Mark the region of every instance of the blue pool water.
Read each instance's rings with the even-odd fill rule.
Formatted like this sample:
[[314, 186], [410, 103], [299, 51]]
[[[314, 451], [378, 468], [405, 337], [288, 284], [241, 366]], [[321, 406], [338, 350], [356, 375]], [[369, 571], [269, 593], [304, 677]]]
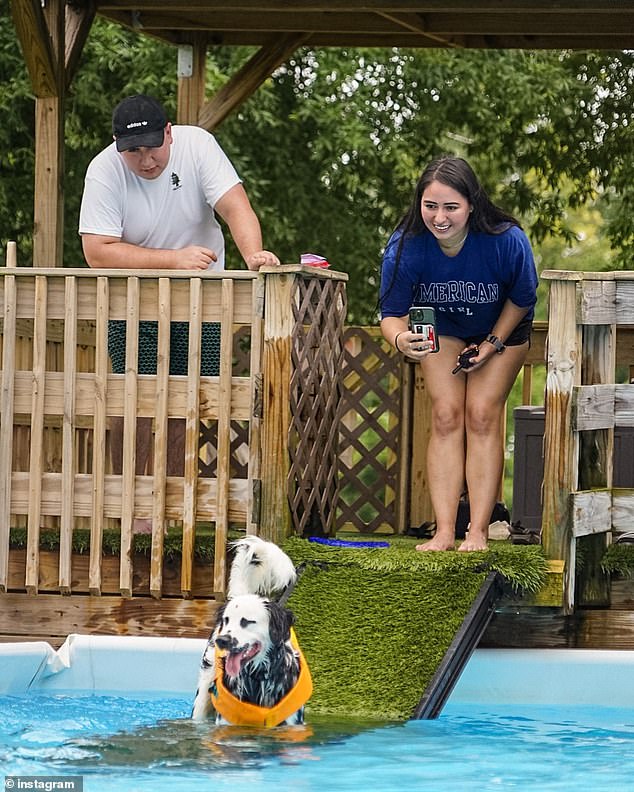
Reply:
[[438, 720], [388, 724], [341, 722], [312, 717], [307, 729], [259, 731], [252, 729], [195, 724], [189, 720], [191, 697], [161, 697], [143, 694], [81, 695], [55, 692], [0, 696], [0, 767], [5, 775], [83, 776], [84, 792], [166, 792], [286, 790], [340, 792], [349, 790], [459, 792], [518, 789], [522, 792], [587, 789], [597, 792], [624, 792], [634, 787], [634, 707], [562, 706], [488, 703], [449, 703]]

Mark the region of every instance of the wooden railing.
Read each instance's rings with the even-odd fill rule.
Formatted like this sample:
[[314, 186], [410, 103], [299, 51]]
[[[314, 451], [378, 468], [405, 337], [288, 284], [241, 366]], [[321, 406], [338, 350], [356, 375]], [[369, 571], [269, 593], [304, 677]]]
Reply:
[[[618, 362], [626, 362], [631, 368], [634, 357], [618, 360], [617, 328], [634, 323], [634, 272], [606, 272], [592, 273], [549, 271], [541, 275], [550, 283], [546, 391], [542, 530], [544, 547], [548, 557], [565, 561], [565, 608], [570, 612], [577, 603], [600, 605], [608, 600], [607, 578], [601, 573], [599, 560], [612, 533], [631, 530], [634, 519], [634, 491], [613, 489], [614, 427], [634, 426], [634, 386], [631, 382], [617, 384], [616, 371]], [[584, 566], [579, 581], [575, 581], [577, 543], [584, 541]]]
[[[385, 344], [377, 328], [345, 328], [345, 274], [288, 266], [261, 274], [242, 272], [183, 274], [8, 267], [0, 271], [0, 300], [3, 306], [0, 445], [0, 589], [11, 591], [201, 597], [223, 596], [225, 581], [225, 547], [230, 524], [278, 541], [291, 532], [332, 534], [342, 528], [365, 532], [400, 532], [431, 517], [425, 467], [428, 403], [421, 373]], [[633, 506], [630, 494], [610, 487], [613, 426], [633, 425], [631, 385], [615, 383], [616, 366], [634, 376], [634, 276], [630, 273], [554, 273], [543, 275], [551, 281], [550, 324], [537, 321], [522, 378], [523, 404], [541, 403], [543, 394], [535, 392], [534, 370], [547, 365], [544, 501], [544, 544], [549, 557], [567, 562], [567, 607], [574, 602], [573, 571], [577, 538], [598, 532], [602, 547], [611, 530], [630, 530]], [[139, 321], [157, 321], [160, 353], [156, 374], [139, 374], [134, 353]], [[166, 476], [166, 428], [168, 417], [186, 421], [186, 463], [183, 476]], [[170, 321], [190, 322], [189, 374], [177, 376], [168, 373]], [[129, 330], [126, 372], [113, 375], [108, 363], [107, 326], [111, 319], [126, 321]], [[220, 369], [214, 376], [200, 375], [201, 333], [205, 322], [218, 322], [221, 329]], [[134, 474], [136, 418], [153, 419], [153, 466], [139, 475]], [[152, 518], [151, 557], [144, 563], [133, 556], [133, 519]], [[114, 473], [109, 463], [110, 420], [122, 415], [125, 428], [122, 472]], [[213, 525], [214, 565], [201, 570], [194, 557], [196, 534]], [[163, 524], [181, 538], [179, 569], [166, 571]], [[40, 530], [49, 527], [60, 535], [54, 571], [41, 549]], [[73, 532], [80, 528], [90, 532], [90, 555], [79, 563], [72, 555]], [[112, 527], [121, 535], [116, 567], [103, 555], [103, 532]], [[22, 554], [9, 550], [9, 527], [22, 527], [28, 536]], [[600, 597], [600, 573], [585, 585], [588, 600]]]
[[[310, 465], [291, 468], [290, 444], [296, 460], [323, 454], [326, 462], [336, 446], [315, 448], [324, 436], [332, 436], [335, 416], [329, 403], [340, 379], [346, 274], [288, 265], [263, 272], [183, 273], [172, 272], [14, 267], [9, 255], [6, 268], [0, 269], [0, 301], [2, 313], [0, 460], [0, 591], [81, 593], [165, 596], [164, 524], [180, 537], [180, 581], [169, 581], [170, 596], [224, 596], [227, 535], [231, 524], [279, 541], [302, 520], [288, 507], [296, 488], [317, 493], [322, 515], [334, 514], [335, 492], [328, 477], [333, 474]], [[158, 352], [156, 374], [139, 374], [136, 350], [140, 321], [158, 323]], [[185, 462], [183, 475], [166, 475], [168, 418], [185, 420]], [[170, 322], [189, 323], [188, 374], [169, 374]], [[134, 556], [134, 519], [152, 519], [151, 554], [145, 587], [140, 586]], [[220, 325], [221, 348], [217, 375], [200, 374], [201, 336], [204, 322]], [[108, 324], [113, 320], [126, 321], [126, 373], [112, 374], [108, 352]], [[137, 418], [153, 420], [152, 466], [135, 475]], [[201, 578], [194, 562], [196, 533], [214, 526], [214, 563]], [[57, 579], [41, 566], [40, 529], [48, 527], [59, 532]], [[310, 433], [291, 421], [291, 402], [306, 390], [322, 406], [312, 410]], [[113, 472], [109, 452], [110, 423], [118, 415], [124, 420], [122, 472]], [[104, 531], [114, 526], [121, 536], [116, 585], [103, 552]], [[88, 567], [73, 566], [73, 531], [89, 529], [90, 545]], [[328, 340], [328, 363], [318, 354], [297, 354], [308, 328]], [[22, 556], [10, 550], [10, 527], [26, 529], [26, 547]], [[200, 452], [213, 441], [213, 465]]]

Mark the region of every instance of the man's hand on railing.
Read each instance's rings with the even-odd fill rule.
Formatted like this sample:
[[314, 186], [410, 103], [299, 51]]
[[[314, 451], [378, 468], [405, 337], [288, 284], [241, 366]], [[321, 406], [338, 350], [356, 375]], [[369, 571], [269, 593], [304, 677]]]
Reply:
[[257, 270], [263, 266], [275, 266], [280, 265], [280, 261], [274, 253], [266, 250], [261, 250], [253, 253], [246, 257], [245, 261], [249, 270]]
[[213, 250], [197, 245], [192, 245], [175, 252], [177, 261], [176, 269], [186, 269], [207, 270], [217, 259], [217, 255]]

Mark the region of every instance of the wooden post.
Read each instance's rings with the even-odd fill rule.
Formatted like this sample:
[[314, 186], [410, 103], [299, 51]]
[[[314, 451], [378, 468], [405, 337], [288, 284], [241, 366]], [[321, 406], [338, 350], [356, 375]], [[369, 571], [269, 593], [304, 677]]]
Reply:
[[295, 291], [295, 274], [266, 268], [265, 281], [264, 345], [263, 350], [263, 376], [265, 387], [263, 398], [262, 445], [262, 485], [260, 535], [265, 539], [279, 543], [291, 532], [291, 516], [288, 501], [288, 477], [290, 465], [288, 443], [290, 419], [291, 342], [293, 326], [292, 302]]
[[169, 278], [158, 278], [158, 332], [155, 424], [153, 485], [152, 534], [150, 581], [150, 592], [153, 597], [160, 598], [162, 592], [163, 576], [163, 557], [167, 472], [168, 436], [168, 394], [170, 359], [171, 285]]
[[222, 297], [221, 301], [222, 323], [218, 398], [219, 402], [217, 456], [217, 484], [215, 529], [216, 533], [214, 561], [214, 592], [221, 597], [226, 593], [226, 555], [224, 551], [227, 542], [229, 521], [229, 491], [231, 444], [231, 414], [232, 410], [231, 395], [234, 305], [233, 281], [227, 278], [222, 280]]
[[553, 280], [550, 286], [550, 299], [549, 330], [547, 344], [547, 373], [545, 399], [544, 469], [542, 527], [542, 542], [548, 559], [565, 561], [564, 584], [564, 610], [571, 613], [574, 607], [575, 540], [572, 534], [571, 495], [577, 488], [578, 435], [572, 431], [571, 416], [573, 388], [581, 383], [581, 330], [576, 321], [577, 283], [583, 276], [574, 277], [574, 273], [567, 273], [569, 279]]
[[27, 533], [27, 552], [25, 586], [28, 593], [37, 594], [39, 574], [39, 545], [42, 498], [44, 414], [46, 372], [47, 283], [47, 279], [41, 275], [35, 278], [35, 311], [33, 341], [33, 381], [29, 462], [29, 491]]
[[[14, 383], [16, 348], [16, 324], [17, 304], [15, 275], [4, 275], [4, 297], [2, 355], [2, 367], [3, 371], [0, 404], [2, 420], [0, 424], [0, 459], [5, 461], [0, 467], [0, 592], [6, 592], [8, 587], [9, 561], [9, 548], [11, 516], [12, 464], [6, 462], [12, 460], [13, 452]], [[7, 243], [6, 260], [6, 267], [14, 269], [17, 265], [16, 243], [12, 241]]]
[[133, 545], [133, 528], [135, 505], [136, 449], [137, 421], [138, 357], [140, 283], [138, 277], [130, 277], [127, 282], [126, 325], [126, 369], [125, 376], [123, 449], [122, 478], [121, 544], [120, 555], [120, 587], [122, 596], [132, 597], [133, 571], [132, 559]]
[[89, 589], [91, 594], [97, 595], [101, 593], [102, 580], [101, 575], [103, 529], [104, 521], [106, 437], [106, 413], [108, 358], [107, 342], [108, 332], [109, 279], [100, 276], [97, 280], [96, 300], [95, 367], [95, 411], [93, 428], [92, 505], [89, 580]]
[[263, 410], [263, 388], [262, 365], [264, 322], [265, 279], [260, 277], [253, 280], [251, 293], [252, 315], [250, 359], [251, 387], [251, 417], [249, 422], [247, 514], [246, 533], [256, 535], [260, 533], [261, 508], [261, 491], [262, 477], [260, 448], [261, 444], [261, 429]]
[[188, 361], [187, 396], [185, 431], [185, 453], [183, 505], [183, 529], [181, 571], [181, 588], [184, 598], [191, 595], [195, 539], [197, 499], [198, 466], [199, 408], [202, 318], [202, 284], [200, 278], [192, 278], [190, 282], [190, 309]]
[[34, 212], [33, 264], [36, 267], [62, 266], [63, 254], [64, 202], [64, 115], [66, 82], [65, 71], [65, 2], [61, 0], [49, 0], [43, 9], [49, 31], [54, 67], [55, 95], [38, 95], [35, 108], [35, 136], [36, 140]]
[[[612, 428], [581, 432], [580, 450], [579, 489], [612, 488], [613, 474], [614, 433]], [[615, 325], [604, 325], [588, 325], [583, 328], [583, 348], [582, 377], [584, 384], [609, 384], [615, 382], [616, 342]], [[610, 596], [609, 578], [601, 568], [601, 560], [611, 536], [608, 532], [581, 537], [578, 541], [583, 543], [584, 563], [577, 582], [576, 604], [587, 606], [609, 606]]]
[[64, 358], [64, 409], [62, 431], [62, 492], [59, 561], [59, 583], [61, 593], [71, 594], [71, 579], [72, 539], [74, 524], [74, 500], [76, 467], [74, 450], [75, 434], [75, 405], [77, 381], [77, 286], [75, 277], [66, 277], [65, 282]]
[[179, 47], [178, 54], [177, 120], [177, 124], [197, 125], [199, 114], [204, 102], [205, 88], [206, 44], [204, 40], [197, 35], [193, 44]]
[[431, 401], [427, 392], [421, 366], [415, 364], [412, 375], [414, 379], [414, 393], [413, 408], [410, 416], [411, 436], [410, 498], [410, 522], [412, 526], [418, 526], [425, 521], [431, 521], [435, 519], [430, 495], [426, 461], [431, 427]]

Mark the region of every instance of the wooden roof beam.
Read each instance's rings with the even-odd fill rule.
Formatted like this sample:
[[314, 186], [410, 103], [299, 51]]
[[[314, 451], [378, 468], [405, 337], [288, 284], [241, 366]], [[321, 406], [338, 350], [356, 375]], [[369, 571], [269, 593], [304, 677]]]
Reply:
[[25, 62], [30, 78], [33, 91], [36, 97], [53, 97], [58, 95], [58, 64], [53, 49], [48, 26], [40, 0], [12, 0], [11, 9], [13, 20], [22, 49]]
[[[515, 36], [477, 35], [453, 37], [456, 43], [465, 48], [478, 49], [585, 50], [625, 50], [634, 48], [634, 34], [624, 30], [620, 35], [594, 35], [590, 33], [578, 36], [561, 34], [546, 36], [535, 36], [521, 35]], [[363, 47], [394, 47], [427, 49], [445, 46], [418, 33], [405, 31], [389, 35], [382, 34], [316, 33], [310, 34], [310, 47], [340, 47], [344, 48]], [[243, 32], [229, 32], [210, 34], [208, 38], [209, 45], [243, 46], [266, 46], [271, 36], [257, 31], [248, 36]], [[162, 34], [157, 38], [177, 44], [191, 43], [191, 36], [183, 35], [168, 38]]]
[[453, 11], [437, 13], [403, 13], [384, 11], [369, 14], [300, 12], [270, 12], [260, 15], [238, 11], [185, 11], [179, 7], [178, 13], [147, 11], [129, 19], [128, 24], [136, 24], [145, 33], [176, 31], [205, 31], [212, 34], [221, 34], [228, 32], [277, 34], [301, 31], [325, 34], [348, 34], [352, 36], [377, 35], [396, 36], [401, 30], [420, 34], [443, 46], [456, 46], [456, 37], [470, 35], [532, 35], [551, 36], [562, 35], [618, 35], [634, 29], [634, 10], [621, 11], [617, 16], [600, 13], [577, 15], [559, 12], [546, 14], [457, 13]]
[[[349, 0], [330, 2], [319, 0], [239, 0], [235, 3], [228, 0], [182, 0], [178, 4], [178, 12], [220, 10], [260, 12], [284, 11], [296, 14], [307, 11], [318, 12], [353, 12], [418, 13], [447, 11], [447, 0]], [[634, 10], [634, 0], [480, 0], [476, 3], [471, 0], [456, 0], [450, 5], [453, 13], [502, 13], [535, 14], [587, 12], [592, 11], [612, 14], [616, 11]], [[173, 11], [175, 6], [173, 0], [108, 0], [99, 3], [99, 12], [107, 13], [134, 9], [140, 11]]]
[[306, 43], [310, 36], [305, 33], [296, 33], [283, 36], [277, 36], [259, 50], [229, 81], [215, 96], [203, 106], [197, 123], [209, 131], [215, 129], [234, 110], [246, 101], [269, 76], [301, 46]]
[[82, 52], [92, 26], [96, 12], [95, 3], [91, 0], [87, 4], [81, 7], [66, 5], [65, 10], [65, 73], [66, 87], [68, 88], [76, 72]]
[[441, 35], [428, 31], [426, 24], [420, 14], [397, 14], [384, 12], [380, 12], [381, 16], [395, 23], [408, 31], [421, 34], [427, 38], [434, 45], [453, 48], [461, 46], [453, 40], [451, 36]]

